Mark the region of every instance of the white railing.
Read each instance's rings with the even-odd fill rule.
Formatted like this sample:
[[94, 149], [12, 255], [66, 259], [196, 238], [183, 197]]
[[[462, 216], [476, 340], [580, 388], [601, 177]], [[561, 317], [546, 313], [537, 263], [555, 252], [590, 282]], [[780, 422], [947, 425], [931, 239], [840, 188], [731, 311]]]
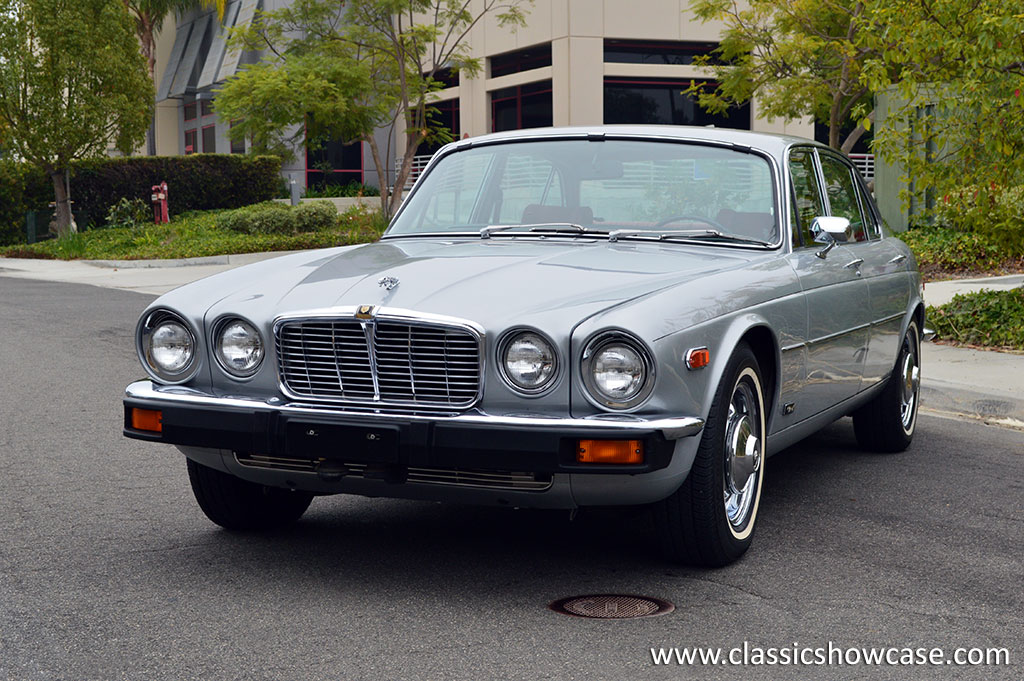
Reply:
[[[408, 191], [413, 185], [427, 165], [432, 157], [432, 153], [427, 155], [418, 155], [413, 157], [412, 166], [409, 176], [407, 177], [402, 191]], [[400, 156], [395, 161], [395, 177], [397, 178], [399, 172], [402, 166], [403, 160]]]
[[875, 173], [875, 156], [872, 154], [849, 154], [849, 156], [856, 166], [865, 180], [869, 182], [873, 181]]

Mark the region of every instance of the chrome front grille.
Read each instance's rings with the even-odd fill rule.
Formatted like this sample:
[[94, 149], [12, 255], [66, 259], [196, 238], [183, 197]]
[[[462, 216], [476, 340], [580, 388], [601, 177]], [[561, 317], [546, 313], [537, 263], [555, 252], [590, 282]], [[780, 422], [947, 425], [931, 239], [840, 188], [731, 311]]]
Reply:
[[432, 323], [376, 318], [365, 320], [348, 318], [285, 320], [276, 327], [279, 375], [285, 388], [295, 397], [345, 402], [391, 405], [466, 408], [478, 399], [481, 377], [481, 340], [467, 328]]

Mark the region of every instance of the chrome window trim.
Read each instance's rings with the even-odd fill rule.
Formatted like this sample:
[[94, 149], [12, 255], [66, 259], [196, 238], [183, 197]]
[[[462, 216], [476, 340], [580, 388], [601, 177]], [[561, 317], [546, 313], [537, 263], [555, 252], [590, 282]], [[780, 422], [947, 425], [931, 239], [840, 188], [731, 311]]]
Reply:
[[[763, 159], [769, 165], [772, 182], [773, 204], [776, 210], [776, 225], [778, 237], [776, 241], [766, 246], [702, 241], [681, 241], [664, 243], [681, 243], [752, 250], [776, 250], [786, 245], [787, 241], [785, 232], [788, 227], [783, 221], [785, 214], [785, 203], [782, 199], [782, 192], [785, 186], [783, 173], [774, 154], [762, 148], [721, 140], [710, 140], [690, 137], [619, 132], [590, 133], [586, 132], [572, 133], [561, 132], [553, 134], [524, 135], [508, 138], [457, 141], [443, 147], [431, 158], [402, 202], [380, 240], [434, 236], [442, 233], [425, 233], [389, 234], [391, 227], [404, 212], [422, 183], [440, 160], [454, 153], [479, 147], [548, 141], [611, 140], [684, 144], [722, 148], [755, 155]], [[479, 239], [479, 232], [471, 234]], [[460, 233], [449, 232], [444, 234], [451, 235]]]
[[[483, 395], [486, 369], [485, 334], [483, 327], [469, 320], [396, 308], [374, 307], [372, 318], [376, 320], [401, 322], [412, 326], [456, 328], [467, 332], [477, 340], [479, 359], [479, 386], [473, 400], [463, 405], [444, 405], [402, 400], [380, 400], [375, 377], [373, 378], [378, 399], [337, 399], [316, 397], [296, 394], [288, 388], [283, 379], [280, 364], [279, 340], [281, 327], [289, 322], [320, 321], [332, 319], [347, 321], [362, 321], [357, 316], [360, 306], [339, 306], [277, 316], [272, 322], [272, 331], [278, 387], [282, 394], [292, 400], [330, 405], [351, 405], [387, 408], [396, 407], [407, 407], [425, 411], [446, 411], [471, 409], [481, 401]], [[371, 363], [374, 362], [371, 351]]]

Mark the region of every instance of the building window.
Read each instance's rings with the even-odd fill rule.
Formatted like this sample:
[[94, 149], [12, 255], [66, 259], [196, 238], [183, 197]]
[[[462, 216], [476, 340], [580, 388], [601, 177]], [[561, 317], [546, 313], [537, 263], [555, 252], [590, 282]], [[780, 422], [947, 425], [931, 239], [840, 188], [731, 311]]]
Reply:
[[195, 120], [197, 116], [197, 109], [196, 100], [184, 100], [184, 120], [187, 121]]
[[[460, 83], [460, 79], [459, 72], [451, 68], [443, 68], [436, 71], [433, 76], [433, 80], [442, 84], [444, 88], [458, 87]], [[428, 74], [424, 74], [425, 78]]]
[[196, 129], [190, 129], [185, 131], [184, 136], [184, 153], [187, 155], [197, 153], [196, 143], [197, 141], [197, 133]]
[[[428, 123], [431, 128], [445, 127], [450, 133], [453, 139], [457, 140], [460, 135], [460, 103], [458, 97], [432, 103], [428, 106], [434, 110], [428, 112]], [[434, 155], [444, 144], [440, 142], [427, 143], [423, 142], [418, 148], [417, 155]]]
[[312, 149], [307, 146], [306, 163], [306, 187], [321, 185], [343, 185], [363, 182], [362, 141], [346, 144], [336, 141], [330, 141], [318, 148]]
[[[245, 143], [244, 139], [240, 139], [236, 140], [229, 135], [230, 143], [230, 153], [235, 154], [244, 154], [246, 150], [245, 147]], [[232, 121], [229, 127], [234, 128], [237, 122]]]
[[491, 92], [492, 128], [494, 132], [549, 126], [553, 125], [552, 84], [550, 80], [497, 90]]
[[203, 127], [202, 130], [202, 149], [203, 153], [216, 153], [216, 126], [211, 124]]
[[208, 116], [213, 115], [212, 101], [204, 99], [205, 100], [201, 100], [200, 105], [201, 116]]
[[551, 66], [552, 62], [551, 44], [547, 43], [515, 51], [493, 56], [490, 60], [490, 77], [497, 77], [534, 69]]
[[[660, 124], [722, 127], [747, 130], [751, 130], [751, 115], [749, 103], [734, 108], [723, 114], [713, 114], [706, 111], [697, 104], [696, 99], [683, 93], [690, 86], [690, 80], [630, 79], [606, 78], [604, 85], [604, 124]], [[717, 83], [705, 82], [708, 87], [715, 87]]]
[[716, 42], [662, 41], [649, 41], [605, 39], [604, 44], [604, 61], [615, 63], [685, 65], [693, 64], [694, 56], [709, 56], [711, 65], [722, 63], [713, 52], [718, 46]]

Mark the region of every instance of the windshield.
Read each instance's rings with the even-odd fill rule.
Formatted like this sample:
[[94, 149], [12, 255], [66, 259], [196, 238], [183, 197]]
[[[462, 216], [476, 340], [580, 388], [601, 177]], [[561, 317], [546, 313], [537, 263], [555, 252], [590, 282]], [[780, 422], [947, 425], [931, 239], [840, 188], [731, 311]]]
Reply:
[[388, 231], [388, 235], [408, 235], [420, 233], [474, 232], [495, 226], [520, 225], [531, 227], [574, 225], [596, 233], [620, 231], [620, 235], [641, 236], [648, 233], [664, 238], [694, 236], [732, 236], [773, 245], [779, 240], [770, 164], [755, 153], [687, 143], [623, 140], [542, 140], [481, 146], [447, 154], [430, 171]]

